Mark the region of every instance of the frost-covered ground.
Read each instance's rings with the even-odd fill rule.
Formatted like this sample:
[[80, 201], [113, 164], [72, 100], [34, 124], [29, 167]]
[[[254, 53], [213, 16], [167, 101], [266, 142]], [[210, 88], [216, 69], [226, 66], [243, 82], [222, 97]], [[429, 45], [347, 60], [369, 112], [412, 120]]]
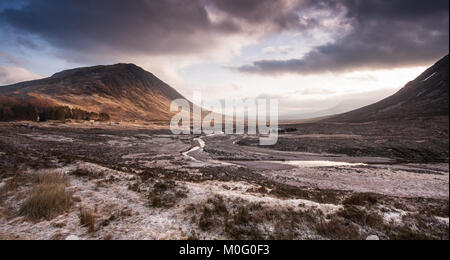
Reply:
[[[449, 171], [448, 164], [397, 164], [388, 158], [350, 157], [344, 155], [289, 152], [238, 145], [241, 137], [220, 135], [207, 137], [173, 136], [165, 130], [134, 126], [96, 125], [92, 126], [19, 123], [21, 124], [0, 124], [0, 238], [13, 239], [263, 239], [364, 239], [372, 234], [382, 239], [448, 239], [448, 215]], [[49, 173], [68, 176], [66, 191], [71, 197], [71, 206], [53, 216], [32, 220], [20, 211], [36, 184], [34, 176], [41, 176]], [[81, 223], [79, 213], [88, 209], [94, 220], [93, 228]], [[339, 138], [357, 139], [360, 137], [339, 135]], [[312, 135], [307, 138], [328, 138], [322, 135]]]

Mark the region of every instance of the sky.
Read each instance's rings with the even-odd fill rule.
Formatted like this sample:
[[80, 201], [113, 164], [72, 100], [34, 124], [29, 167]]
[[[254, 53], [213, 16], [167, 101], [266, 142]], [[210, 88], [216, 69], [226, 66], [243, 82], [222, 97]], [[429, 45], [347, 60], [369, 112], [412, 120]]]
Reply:
[[201, 91], [204, 99], [211, 101], [233, 98], [277, 98], [280, 103], [280, 114], [295, 116], [316, 114], [322, 111], [342, 112], [375, 102], [394, 93], [449, 52], [449, 0], [188, 0], [137, 0], [133, 1], [113, 0], [0, 0], [0, 86], [27, 80], [46, 77], [65, 69], [103, 64], [134, 63], [151, 72], [190, 99], [194, 91]]

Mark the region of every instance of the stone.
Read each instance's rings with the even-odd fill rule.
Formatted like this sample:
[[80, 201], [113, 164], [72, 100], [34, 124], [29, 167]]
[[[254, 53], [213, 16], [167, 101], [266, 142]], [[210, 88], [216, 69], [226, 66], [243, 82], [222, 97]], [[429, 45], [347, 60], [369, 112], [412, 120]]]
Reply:
[[366, 240], [369, 241], [376, 241], [380, 240], [378, 236], [374, 235], [370, 235], [372, 236], [368, 236]]
[[65, 240], [70, 241], [76, 241], [81, 239], [77, 236], [73, 235], [69, 235]]

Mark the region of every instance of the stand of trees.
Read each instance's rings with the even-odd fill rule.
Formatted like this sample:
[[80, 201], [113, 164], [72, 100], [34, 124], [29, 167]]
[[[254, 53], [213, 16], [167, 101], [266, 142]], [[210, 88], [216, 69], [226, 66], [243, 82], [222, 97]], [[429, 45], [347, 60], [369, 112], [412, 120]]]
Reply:
[[105, 113], [88, 112], [80, 109], [61, 106], [56, 106], [52, 104], [49, 104], [35, 98], [21, 99], [0, 96], [0, 121], [46, 121], [51, 120], [64, 121], [68, 119], [81, 120], [110, 121], [110, 116]]

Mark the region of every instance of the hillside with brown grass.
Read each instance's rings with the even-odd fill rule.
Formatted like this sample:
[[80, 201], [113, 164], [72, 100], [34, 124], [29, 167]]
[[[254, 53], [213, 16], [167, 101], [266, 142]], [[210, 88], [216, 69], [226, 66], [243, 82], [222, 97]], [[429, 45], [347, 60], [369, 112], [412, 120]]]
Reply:
[[72, 108], [76, 108], [91, 112], [109, 114], [113, 120], [169, 121], [173, 114], [169, 111], [172, 100], [183, 98], [181, 94], [152, 74], [133, 64], [118, 64], [109, 66], [99, 66], [69, 70], [57, 73], [48, 78], [0, 87], [0, 94], [7, 97], [33, 99], [45, 103]]

